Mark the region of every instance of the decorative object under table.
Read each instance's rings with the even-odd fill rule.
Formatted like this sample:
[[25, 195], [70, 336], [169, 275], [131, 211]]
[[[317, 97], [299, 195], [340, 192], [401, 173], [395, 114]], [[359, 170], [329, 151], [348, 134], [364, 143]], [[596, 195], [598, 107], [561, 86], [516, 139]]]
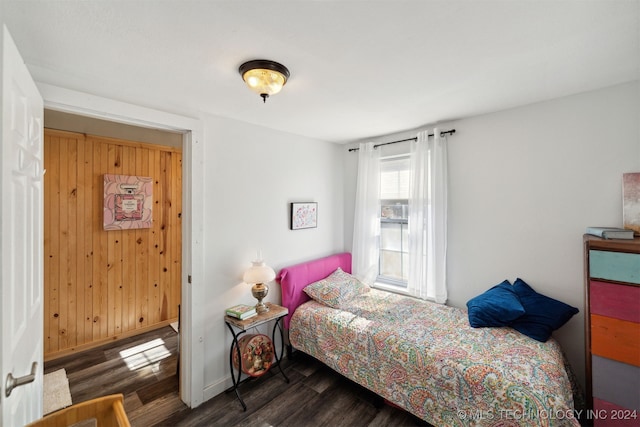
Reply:
[[[261, 376], [276, 365], [288, 384], [289, 380], [280, 364], [284, 351], [284, 336], [281, 321], [289, 312], [287, 308], [271, 303], [265, 303], [269, 310], [255, 316], [242, 320], [226, 315], [224, 319], [227, 326], [232, 333], [233, 339], [230, 349], [230, 356], [229, 361], [233, 384], [226, 392], [234, 391], [244, 410], [247, 409], [238, 389], [242, 382]], [[263, 334], [245, 334], [250, 330], [271, 321], [274, 321], [271, 338]], [[281, 345], [279, 355], [274, 346], [276, 330], [280, 330], [280, 337]], [[243, 374], [247, 377], [242, 379]]]

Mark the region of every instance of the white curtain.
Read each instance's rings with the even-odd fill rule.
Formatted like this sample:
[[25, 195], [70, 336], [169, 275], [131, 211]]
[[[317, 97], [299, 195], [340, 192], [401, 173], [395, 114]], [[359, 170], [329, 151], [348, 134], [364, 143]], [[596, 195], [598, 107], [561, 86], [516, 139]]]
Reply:
[[409, 211], [408, 223], [409, 231], [409, 261], [408, 290], [414, 295], [423, 299], [433, 300], [438, 303], [445, 303], [447, 298], [446, 279], [447, 219], [447, 149], [446, 138], [440, 135], [440, 130], [435, 128], [431, 140], [428, 136], [428, 131], [420, 132], [417, 136], [417, 142], [411, 146], [410, 168]]
[[353, 246], [352, 251], [352, 273], [366, 284], [373, 284], [377, 276], [379, 259], [380, 215], [380, 152], [374, 148], [374, 143], [360, 143], [359, 148], [357, 186], [355, 209]]

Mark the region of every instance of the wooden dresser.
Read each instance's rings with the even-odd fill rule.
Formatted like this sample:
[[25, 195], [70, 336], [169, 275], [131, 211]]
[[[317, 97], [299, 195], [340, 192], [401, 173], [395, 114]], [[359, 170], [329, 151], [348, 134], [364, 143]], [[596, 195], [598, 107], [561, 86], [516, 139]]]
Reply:
[[640, 239], [628, 240], [606, 240], [585, 234], [584, 238], [586, 299], [585, 303], [586, 343], [586, 365], [587, 401], [593, 411], [590, 420], [596, 426], [635, 426], [640, 425]]

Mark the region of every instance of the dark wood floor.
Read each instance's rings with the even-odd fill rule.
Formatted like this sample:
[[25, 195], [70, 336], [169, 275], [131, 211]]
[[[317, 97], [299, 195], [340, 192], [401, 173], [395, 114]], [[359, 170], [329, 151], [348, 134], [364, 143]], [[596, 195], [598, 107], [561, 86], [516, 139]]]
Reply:
[[312, 358], [299, 353], [291, 360], [285, 359], [282, 366], [290, 381], [286, 383], [278, 369], [273, 369], [259, 379], [242, 384], [240, 390], [248, 408], [244, 412], [234, 393], [222, 393], [194, 409], [189, 409], [181, 401], [178, 394], [178, 379], [176, 375], [177, 353], [177, 335], [172, 328], [166, 327], [137, 337], [121, 340], [100, 348], [45, 363], [45, 374], [64, 367], [69, 380], [73, 403], [109, 394], [122, 393], [125, 397], [125, 409], [133, 426], [375, 426], [427, 426], [428, 424], [407, 413], [386, 404], [376, 395], [344, 378]]

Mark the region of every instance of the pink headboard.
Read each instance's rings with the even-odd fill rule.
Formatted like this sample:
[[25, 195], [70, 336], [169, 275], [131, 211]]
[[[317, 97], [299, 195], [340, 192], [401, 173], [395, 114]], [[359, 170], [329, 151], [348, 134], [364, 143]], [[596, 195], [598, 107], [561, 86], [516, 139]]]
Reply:
[[276, 278], [281, 285], [282, 291], [282, 305], [288, 308], [289, 314], [285, 317], [284, 322], [285, 329], [289, 329], [290, 318], [297, 307], [310, 299], [303, 290], [307, 285], [320, 280], [328, 276], [332, 273], [339, 267], [346, 272], [351, 273], [352, 258], [350, 253], [345, 252], [306, 262], [281, 269]]

